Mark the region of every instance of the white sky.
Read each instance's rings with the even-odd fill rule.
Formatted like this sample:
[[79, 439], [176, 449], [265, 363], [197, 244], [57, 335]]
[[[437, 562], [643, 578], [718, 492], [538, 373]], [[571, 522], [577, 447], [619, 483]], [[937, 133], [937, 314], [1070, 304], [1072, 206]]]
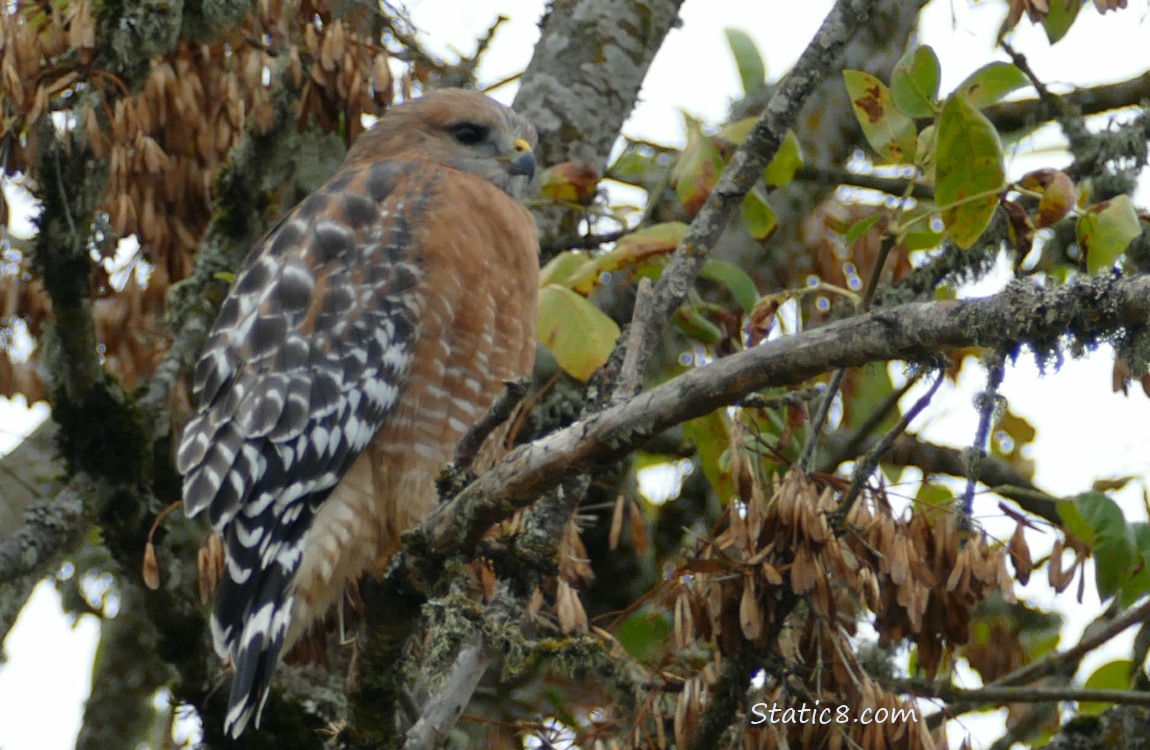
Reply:
[[[1110, 393], [1110, 354], [1103, 352], [1083, 361], [1070, 363], [1056, 374], [1039, 377], [1027, 356], [1008, 372], [1002, 390], [1012, 410], [1030, 420], [1039, 430], [1032, 457], [1038, 460], [1035, 480], [1041, 487], [1068, 494], [1087, 490], [1096, 478], [1135, 474], [1143, 480], [1119, 495], [1130, 519], [1145, 520], [1139, 495], [1150, 476], [1150, 442], [1145, 439], [1144, 425], [1150, 424], [1150, 402], [1136, 389], [1129, 398]], [[748, 3], [744, 0], [685, 0], [681, 28], [672, 31], [647, 77], [640, 105], [624, 129], [627, 134], [670, 143], [682, 143], [682, 109], [712, 124], [720, 122], [741, 87], [725, 43], [723, 29], [732, 25], [749, 33], [764, 51], [770, 77], [777, 78], [799, 54], [830, 6], [829, 0]], [[73, 746], [86, 693], [98, 627], [89, 616], [72, 629], [61, 615], [53, 589], [42, 585], [4, 645], [10, 661], [0, 668], [0, 750], [62, 750]], [[1013, 41], [1045, 81], [1083, 84], [1121, 80], [1146, 69], [1147, 9], [1135, 1], [1128, 10], [1102, 18], [1088, 5], [1066, 39], [1053, 48], [1024, 19]], [[491, 83], [524, 68], [536, 38], [544, 0], [412, 0], [407, 4], [431, 49], [472, 51], [476, 37], [499, 13], [509, 17], [481, 67], [481, 80]], [[994, 34], [1005, 11], [1002, 2], [935, 1], [922, 15], [922, 41], [933, 46], [941, 61], [944, 93], [991, 57]], [[963, 447], [971, 440], [977, 421], [971, 398], [983, 382], [976, 367], [967, 367], [957, 390], [945, 385], [941, 397], [913, 427], [937, 442]], [[1072, 642], [1101, 608], [1092, 593], [1080, 607], [1069, 598], [1035, 593], [1043, 601], [1073, 618], [1064, 633], [1064, 643]], [[14, 432], [31, 428], [32, 418], [23, 407], [0, 408], [0, 422]], [[1011, 165], [1015, 176], [1035, 166], [1064, 166], [1069, 157], [1047, 151], [1039, 159]], [[993, 504], [976, 509], [993, 534], [1009, 534], [1012, 529], [997, 521]], [[966, 723], [986, 745], [998, 735], [992, 725], [974, 720]], [[1088, 658], [1085, 674], [1095, 665], [1127, 654], [1113, 650]], [[513, 93], [510, 86], [496, 95], [507, 102]], [[1141, 206], [1150, 203], [1145, 185], [1139, 195]], [[1031, 542], [1035, 549], [1049, 545], [1049, 539]], [[980, 295], [996, 291], [990, 286], [977, 290]], [[1027, 593], [1041, 591], [1032, 581]]]

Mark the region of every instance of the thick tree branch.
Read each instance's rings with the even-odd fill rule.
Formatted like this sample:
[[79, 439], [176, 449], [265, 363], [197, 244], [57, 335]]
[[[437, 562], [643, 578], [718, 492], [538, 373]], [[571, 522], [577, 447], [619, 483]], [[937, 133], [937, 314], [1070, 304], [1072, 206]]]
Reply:
[[[1078, 88], [1064, 94], [1057, 95], [1063, 104], [1071, 106], [1083, 115], [1092, 115], [1116, 109], [1138, 105], [1150, 97], [1150, 72], [1124, 81], [1088, 88]], [[1027, 99], [1016, 101], [1001, 102], [982, 110], [998, 131], [1005, 133], [1030, 128], [1059, 116], [1063, 113], [1048, 101], [1039, 99]]]
[[459, 716], [470, 700], [491, 659], [484, 652], [484, 645], [477, 640], [465, 644], [461, 647], [442, 690], [426, 702], [419, 718], [407, 735], [402, 750], [433, 750], [441, 748]]
[[159, 638], [154, 624], [147, 615], [143, 600], [143, 590], [134, 580], [120, 576], [120, 608], [116, 616], [104, 619], [101, 625], [100, 643], [92, 675], [90, 695], [85, 705], [83, 724], [76, 742], [76, 750], [103, 750], [116, 747], [137, 747], [144, 740], [154, 721], [156, 712], [152, 704], [156, 689], [172, 678], [171, 668], [157, 655], [156, 648]]
[[[513, 106], [537, 126], [541, 137], [537, 152], [543, 165], [552, 165], [571, 160], [587, 161], [603, 174], [610, 151], [637, 100], [640, 86], [657, 51], [678, 19], [678, 10], [684, 0], [556, 0], [550, 3], [541, 24], [541, 38], [523, 75]], [[572, 236], [581, 213], [558, 209], [536, 213], [545, 246], [556, 236]]]
[[38, 581], [54, 572], [65, 556], [80, 544], [91, 523], [92, 515], [105, 512], [114, 494], [108, 485], [80, 471], [54, 498], [35, 503], [26, 511], [24, 524], [18, 532], [0, 542], [0, 642], [6, 636], [32, 589]]
[[57, 495], [62, 488], [65, 469], [59, 458], [56, 442], [57, 425], [49, 419], [43, 422], [9, 453], [0, 459], [0, 541], [17, 532], [23, 524], [26, 510], [38, 501]]
[[1046, 357], [1069, 339], [1080, 349], [1150, 321], [1150, 276], [1117, 279], [1085, 276], [1063, 287], [1047, 290], [1017, 281], [998, 295], [980, 299], [915, 303], [830, 323], [822, 327], [772, 341], [690, 371], [658, 387], [519, 448], [448, 503], [439, 507], [414, 534], [430, 549], [444, 552], [472, 548], [490, 525], [526, 505], [565, 476], [596, 463], [617, 458], [668, 427], [719, 408], [762, 388], [796, 384], [830, 369], [894, 360], [922, 361], [943, 352], [974, 345], [1016, 352], [1025, 343]]

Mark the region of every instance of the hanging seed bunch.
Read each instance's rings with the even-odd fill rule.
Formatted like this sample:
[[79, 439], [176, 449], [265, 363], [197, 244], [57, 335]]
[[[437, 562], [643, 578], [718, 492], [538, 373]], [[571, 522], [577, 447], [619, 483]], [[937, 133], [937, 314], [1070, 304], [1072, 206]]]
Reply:
[[[738, 499], [729, 505], [721, 532], [699, 544], [693, 557], [681, 569], [673, 589], [674, 645], [679, 652], [710, 649], [715, 659], [686, 682], [675, 698], [673, 730], [681, 747], [695, 736], [725, 662], [753, 653], [764, 666], [761, 686], [749, 693], [743, 748], [797, 747], [930, 748], [936, 744], [914, 703], [900, 696], [862, 668], [854, 639], [862, 622], [872, 623], [881, 645], [914, 645], [917, 667], [928, 680], [947, 667], [958, 648], [970, 639], [969, 622], [976, 606], [997, 591], [1012, 600], [1014, 579], [1005, 567], [1008, 558], [1029, 563], [1029, 553], [1018, 545], [992, 545], [980, 531], [967, 531], [944, 509], [915, 509], [896, 515], [882, 490], [866, 491], [843, 516], [841, 495], [831, 483], [820, 483], [796, 470], [766, 482], [759, 477], [753, 457], [740, 450], [732, 458], [731, 475]], [[831, 710], [821, 715], [830, 722], [800, 721], [796, 711], [804, 706]], [[777, 706], [776, 721], [763, 720], [759, 713]], [[889, 721], [855, 721], [861, 716], [888, 717]]]
[[[327, 0], [259, 0], [240, 18], [168, 18], [173, 28], [135, 76], [116, 74], [123, 52], [125, 19], [100, 16], [114, 12], [89, 0], [48, 2], [17, 1], [0, 6], [0, 178], [8, 189], [0, 198], [0, 247], [4, 252], [0, 275], [0, 340], [7, 356], [0, 356], [0, 396], [21, 393], [34, 401], [45, 396], [36, 352], [17, 345], [22, 335], [38, 338], [49, 310], [45, 294], [25, 268], [25, 239], [9, 234], [11, 198], [33, 184], [45, 128], [55, 128], [75, 159], [87, 159], [107, 176], [95, 220], [87, 230], [93, 255], [93, 287], [98, 340], [108, 368], [130, 388], [149, 374], [163, 352], [166, 334], [160, 323], [168, 287], [189, 275], [195, 251], [211, 220], [215, 181], [230, 152], [247, 136], [266, 134], [279, 118], [294, 118], [301, 129], [315, 125], [353, 140], [362, 129], [361, 114], [378, 114], [392, 101], [394, 85], [388, 52], [382, 45], [386, 20], [374, 3], [341, 3], [338, 17]], [[36, 211], [18, 197], [20, 211]], [[139, 243], [134, 255], [122, 239]]]

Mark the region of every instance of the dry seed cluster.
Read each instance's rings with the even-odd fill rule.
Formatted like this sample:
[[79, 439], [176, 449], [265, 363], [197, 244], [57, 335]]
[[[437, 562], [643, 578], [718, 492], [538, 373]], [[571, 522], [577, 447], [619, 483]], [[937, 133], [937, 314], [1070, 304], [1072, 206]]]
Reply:
[[[276, 122], [275, 100], [281, 90], [294, 100], [293, 112], [301, 128], [315, 122], [328, 131], [340, 128], [349, 141], [361, 131], [360, 113], [378, 113], [391, 102], [394, 88], [387, 51], [379, 45], [379, 9], [357, 4], [337, 19], [328, 0], [259, 0], [239, 26], [218, 29], [219, 35], [208, 44], [183, 40], [152, 59], [146, 78], [136, 91], [95, 62], [113, 57], [91, 0], [68, 3], [35, 3], [22, 0], [0, 8], [0, 179], [34, 185], [42, 131], [52, 113], [65, 115], [51, 119], [79, 159], [85, 146], [107, 170], [107, 180], [94, 225], [88, 228], [94, 249], [106, 259], [115, 254], [119, 239], [134, 237], [140, 242], [139, 258], [152, 265], [149, 275], [132, 274], [122, 289], [113, 288], [103, 266], [95, 265], [97, 334], [107, 367], [131, 388], [151, 372], [164, 347], [160, 319], [168, 286], [189, 274], [194, 253], [212, 215], [213, 183], [230, 150], [249, 132], [264, 133]], [[16, 319], [37, 339], [49, 310], [44, 292], [27, 271], [23, 256], [12, 252], [0, 277], [0, 306], [9, 338]], [[36, 355], [27, 363], [0, 355], [0, 395], [24, 394], [32, 401], [46, 396]], [[0, 238], [7, 236], [8, 206], [0, 194]]]
[[[992, 547], [982, 533], [959, 531], [951, 514], [922, 512], [896, 517], [882, 493], [871, 492], [855, 503], [840, 528], [831, 527], [840, 500], [832, 486], [822, 486], [795, 470], [764, 488], [750, 469], [750, 456], [739, 454], [731, 470], [741, 501], [728, 508], [728, 526], [715, 538], [700, 545], [694, 560], [687, 563], [674, 595], [674, 634], [679, 650], [699, 644], [712, 646], [717, 657], [677, 697], [674, 726], [680, 744], [693, 737], [708, 700], [708, 691], [723, 663], [747, 647], [773, 656], [766, 683], [755, 699], [774, 706], [847, 705], [853, 718], [866, 711], [910, 709], [914, 706], [877, 683], [860, 667], [851, 642], [860, 621], [871, 618], [883, 643], [907, 640], [917, 645], [919, 666], [931, 677], [944, 665], [944, 658], [968, 640], [970, 619], [976, 605], [996, 590], [1011, 598], [1013, 581], [1006, 568], [1007, 549]], [[806, 747], [929, 748], [935, 745], [923, 722], [900, 721], [838, 724], [765, 722], [746, 727], [744, 748]], [[1017, 565], [1027, 553], [1015, 546], [1010, 552]]]

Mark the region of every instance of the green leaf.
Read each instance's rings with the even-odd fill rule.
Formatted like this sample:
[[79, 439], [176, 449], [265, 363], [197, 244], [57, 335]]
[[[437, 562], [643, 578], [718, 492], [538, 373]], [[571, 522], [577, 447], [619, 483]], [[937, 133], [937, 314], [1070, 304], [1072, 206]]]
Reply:
[[[1083, 687], [1089, 690], [1125, 690], [1129, 688], [1132, 669], [1132, 662], [1127, 659], [1110, 661], [1097, 668], [1086, 680]], [[1079, 704], [1079, 713], [1086, 715], [1098, 715], [1114, 704], [1109, 703], [1084, 701]]]
[[649, 153], [644, 153], [640, 147], [631, 146], [625, 149], [608, 169], [604, 177], [632, 185], [641, 186], [654, 179], [657, 169], [661, 171], [665, 166], [659, 164], [655, 156]]
[[556, 255], [540, 272], [540, 287], [550, 284], [558, 284], [563, 285], [581, 268], [591, 259], [590, 253], [582, 250], [573, 250]]
[[1129, 581], [1123, 586], [1120, 598], [1120, 604], [1127, 607], [1150, 592], [1150, 524], [1140, 522], [1130, 524], [1134, 539], [1137, 552], [1140, 557], [1135, 564], [1135, 571]]
[[687, 136], [687, 143], [672, 169], [671, 179], [680, 201], [688, 213], [692, 216], [698, 212], [706, 200], [724, 167], [724, 162], [713, 138], [705, 135], [699, 122], [684, 114]]
[[936, 200], [942, 210], [943, 222], [955, 243], [962, 249], [969, 248], [981, 235], [991, 220], [1001, 191], [1005, 186], [1005, 172], [1002, 148], [994, 127], [984, 115], [975, 109], [962, 97], [952, 96], [946, 102], [940, 115], [937, 127], [936, 168]]
[[713, 258], [708, 258], [704, 263], [700, 272], [701, 277], [720, 284], [727, 288], [746, 313], [750, 313], [759, 300], [759, 295], [752, 279], [745, 271], [731, 263]]
[[1057, 509], [1064, 528], [1078, 538], [1088, 546], [1093, 546], [1095, 539], [1095, 534], [1093, 529], [1084, 517], [1078, 505], [1078, 499], [1073, 500], [1064, 500], [1057, 503]]
[[214, 274], [214, 278], [225, 283], [230, 284], [234, 282], [236, 277], [236, 274], [232, 272], [221, 271]]
[[1128, 195], [1119, 195], [1112, 199], [1090, 206], [1079, 218], [1076, 231], [1078, 244], [1083, 253], [1089, 273], [1096, 273], [1110, 269], [1132, 240], [1140, 235], [1142, 229], [1135, 209]]
[[896, 108], [888, 88], [877, 78], [863, 71], [845, 70], [843, 76], [855, 115], [869, 144], [888, 163], [909, 163], [914, 159], [917, 133], [913, 120]]
[[610, 251], [593, 256], [567, 277], [563, 284], [583, 296], [591, 294], [602, 279], [603, 275], [624, 267], [637, 265], [653, 257], [668, 254], [674, 251], [686, 233], [688, 226], [680, 222], [667, 222], [649, 226], [622, 237]]
[[788, 130], [779, 149], [764, 171], [764, 180], [769, 188], [776, 188], [784, 186], [790, 183], [799, 169], [804, 165], [803, 156], [800, 143], [792, 130]]
[[725, 505], [736, 493], [730, 474], [728, 461], [725, 470], [723, 457], [730, 447], [730, 419], [725, 410], [719, 409], [709, 414], [683, 423], [683, 438], [695, 446], [697, 465], [703, 472], [721, 503]]
[[692, 306], [684, 305], [677, 310], [672, 319], [675, 325], [690, 338], [701, 343], [711, 345], [718, 343], [723, 337], [722, 331], [713, 323], [704, 316], [700, 310]]
[[752, 188], [744, 197], [741, 206], [742, 217], [748, 231], [755, 239], [764, 240], [771, 236], [777, 227], [778, 223], [776, 214], [765, 198], [760, 193], [757, 188]]
[[[850, 370], [842, 383], [843, 406], [842, 427], [858, 427], [866, 422], [879, 408], [883, 406], [894, 392], [894, 387], [888, 368], [884, 365], [877, 364]], [[872, 433], [879, 434], [893, 428], [899, 419], [900, 411], [897, 406], [887, 413], [879, 423], [872, 428]]]
[[955, 90], [954, 96], [964, 98], [972, 106], [978, 109], [984, 108], [997, 102], [1008, 93], [1028, 85], [1029, 81], [1021, 70], [1013, 64], [999, 61], [985, 65], [969, 75]]
[[1096, 584], [1101, 598], [1105, 600], [1117, 593], [1132, 575], [1134, 562], [1138, 559], [1133, 530], [1127, 523], [1120, 507], [1108, 496], [1095, 492], [1088, 492], [1078, 496], [1076, 506], [1082, 517], [1094, 532], [1093, 550], [1095, 561]]
[[949, 508], [953, 502], [955, 496], [953, 491], [945, 485], [924, 481], [916, 494], [915, 500], [916, 504], [942, 508]]
[[844, 235], [844, 239], [847, 243], [851, 243], [858, 239], [867, 233], [874, 224], [878, 222], [882, 217], [879, 213], [862, 219], [856, 222], [848, 229]]
[[1043, 20], [1043, 26], [1050, 43], [1055, 44], [1063, 38], [1074, 22], [1085, 0], [1059, 0], [1050, 3], [1050, 11]]
[[559, 364], [569, 375], [586, 382], [597, 368], [605, 363], [612, 350], [620, 332], [616, 323], [585, 298], [562, 286], [550, 284], [540, 290], [537, 334], [539, 341], [549, 349]]
[[614, 631], [613, 635], [632, 658], [642, 661], [654, 657], [672, 635], [672, 625], [671, 618], [667, 612], [644, 608], [624, 619]]
[[748, 136], [759, 118], [757, 117], [749, 117], [726, 124], [715, 133], [715, 139], [736, 145], [742, 144]]
[[763, 88], [766, 80], [766, 71], [762, 56], [754, 40], [744, 31], [734, 28], [726, 28], [725, 34], [736, 64], [745, 94], [749, 96]]
[[891, 80], [891, 92], [893, 101], [900, 111], [911, 117], [932, 117], [936, 114], [941, 75], [939, 60], [933, 50], [928, 46], [921, 46], [907, 52], [894, 68]]
[[944, 236], [942, 233], [938, 233], [927, 227], [927, 228], [915, 231], [910, 231], [903, 237], [903, 243], [908, 251], [931, 249], [938, 247]]

